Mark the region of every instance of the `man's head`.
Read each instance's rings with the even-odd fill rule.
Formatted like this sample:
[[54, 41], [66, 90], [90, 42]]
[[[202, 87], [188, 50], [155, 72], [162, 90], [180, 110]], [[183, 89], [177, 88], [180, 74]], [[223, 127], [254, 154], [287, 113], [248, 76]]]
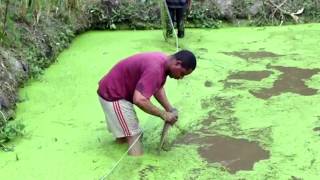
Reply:
[[181, 79], [185, 76], [191, 74], [196, 67], [196, 58], [193, 53], [187, 50], [182, 50], [170, 56], [170, 59], [168, 65], [168, 75], [172, 78], [177, 79]]

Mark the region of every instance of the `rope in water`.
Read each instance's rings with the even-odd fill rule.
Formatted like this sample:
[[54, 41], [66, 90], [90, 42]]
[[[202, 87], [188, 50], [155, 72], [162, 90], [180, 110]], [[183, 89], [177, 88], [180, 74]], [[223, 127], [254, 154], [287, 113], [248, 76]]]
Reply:
[[137, 137], [133, 143], [128, 149], [115, 164], [108, 173], [101, 177], [100, 180], [103, 180], [107, 178], [119, 164], [124, 158], [130, 150], [140, 138], [142, 134], [141, 132], [140, 135]]

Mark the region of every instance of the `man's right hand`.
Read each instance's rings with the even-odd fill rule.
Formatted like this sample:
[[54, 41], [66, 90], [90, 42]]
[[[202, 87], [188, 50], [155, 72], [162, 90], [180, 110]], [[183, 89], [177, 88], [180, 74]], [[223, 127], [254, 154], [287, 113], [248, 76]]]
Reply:
[[172, 126], [177, 120], [177, 115], [175, 113], [171, 112], [163, 111], [162, 115], [161, 113], [161, 118], [166, 122], [170, 123]]

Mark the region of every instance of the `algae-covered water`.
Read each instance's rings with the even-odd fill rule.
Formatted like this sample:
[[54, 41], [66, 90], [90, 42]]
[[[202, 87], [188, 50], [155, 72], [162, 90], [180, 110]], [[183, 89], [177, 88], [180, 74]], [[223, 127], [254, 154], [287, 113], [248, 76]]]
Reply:
[[160, 31], [138, 31], [92, 32], [86, 33], [76, 38], [69, 49], [65, 50], [39, 80], [32, 81], [20, 91], [21, 102], [17, 109], [17, 119], [26, 125], [26, 135], [8, 146], [15, 146], [13, 152], [0, 152], [0, 179], [22, 179], [26, 180], [41, 179], [97, 179], [104, 177], [111, 179], [306, 179], [320, 179], [320, 173], [320, 45], [320, 23], [294, 26], [247, 28], [230, 28], [214, 30], [190, 29], [186, 30], [186, 38], [180, 41], [180, 46], [194, 51], [198, 58], [198, 67], [194, 73], [180, 81], [168, 79], [166, 86], [167, 94], [172, 103], [180, 112], [178, 126], [186, 131], [182, 133], [174, 126], [169, 133], [168, 151], [157, 152], [162, 126], [162, 121], [158, 118], [148, 115], [137, 109], [141, 124], [144, 129], [144, 140], [145, 153], [144, 157], [131, 157], [125, 156], [114, 170], [110, 171], [126, 151], [127, 146], [114, 143], [112, 136], [107, 132], [103, 114], [96, 94], [97, 82], [116, 62], [134, 53], [148, 51], [163, 51], [169, 54], [175, 51], [175, 46], [164, 42]]

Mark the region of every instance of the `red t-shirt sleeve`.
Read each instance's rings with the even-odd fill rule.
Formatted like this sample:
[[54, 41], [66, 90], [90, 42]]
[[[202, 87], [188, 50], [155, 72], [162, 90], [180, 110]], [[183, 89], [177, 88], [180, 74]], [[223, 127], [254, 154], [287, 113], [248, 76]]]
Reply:
[[136, 86], [136, 90], [138, 91], [144, 96], [149, 99], [155, 92], [157, 92], [162, 85], [161, 79], [161, 75], [160, 71], [154, 70], [146, 70], [141, 76]]

